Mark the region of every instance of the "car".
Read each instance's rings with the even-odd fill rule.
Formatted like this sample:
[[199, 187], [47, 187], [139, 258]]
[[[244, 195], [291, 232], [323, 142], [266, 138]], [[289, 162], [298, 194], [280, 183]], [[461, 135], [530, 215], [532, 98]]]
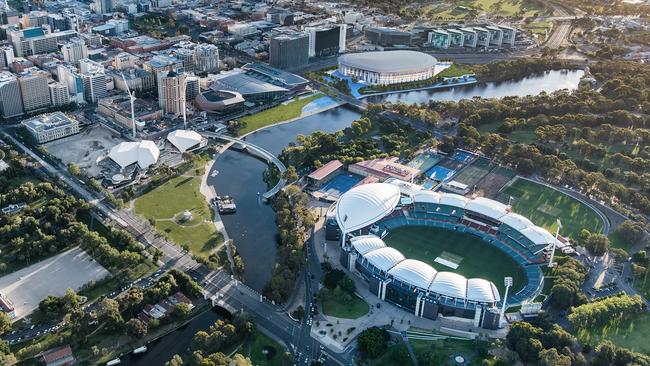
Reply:
[[35, 324], [31, 325], [32, 326], [28, 329], [33, 330], [34, 329], [36, 325]]

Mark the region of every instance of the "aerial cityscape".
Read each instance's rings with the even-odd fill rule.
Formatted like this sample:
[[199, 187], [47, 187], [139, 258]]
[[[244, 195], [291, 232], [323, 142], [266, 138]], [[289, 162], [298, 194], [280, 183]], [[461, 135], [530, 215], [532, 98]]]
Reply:
[[650, 27], [650, 0], [439, 0], [427, 2], [348, 0], [333, 2], [273, 0], [0, 0], [0, 365], [212, 366], [295, 365], [650, 366]]

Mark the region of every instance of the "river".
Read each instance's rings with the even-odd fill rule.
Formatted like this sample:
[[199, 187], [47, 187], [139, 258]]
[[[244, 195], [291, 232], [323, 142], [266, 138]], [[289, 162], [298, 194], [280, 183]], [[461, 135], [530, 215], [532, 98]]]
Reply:
[[[273, 211], [269, 205], [263, 203], [257, 192], [262, 193], [266, 191], [266, 186], [262, 179], [267, 164], [246, 154], [232, 150], [228, 150], [217, 158], [208, 176], [208, 184], [214, 186], [217, 194], [233, 196], [237, 205], [237, 213], [232, 215], [223, 215], [222, 219], [229, 235], [234, 241], [245, 264], [245, 281], [252, 289], [261, 290], [270, 277], [277, 251], [276, 228]], [[565, 88], [573, 89], [577, 87], [582, 71], [552, 71], [545, 74], [510, 82], [479, 84], [455, 89], [409, 92], [381, 97], [382, 100], [393, 101], [401, 100], [410, 103], [417, 103], [432, 100], [458, 100], [474, 96], [491, 97], [536, 94], [542, 91], [550, 92]], [[342, 106], [286, 124], [278, 125], [249, 134], [246, 140], [265, 149], [277, 156], [285, 146], [295, 141], [298, 135], [307, 135], [316, 131], [332, 132], [340, 130], [350, 125], [361, 114]], [[151, 345], [147, 354], [128, 360], [128, 364], [140, 366], [161, 365], [175, 354], [184, 352], [191, 344], [192, 337], [197, 330], [205, 329], [217, 319], [218, 315], [213, 312], [208, 312], [194, 319], [189, 325]], [[213, 176], [215, 169], [217, 174]]]

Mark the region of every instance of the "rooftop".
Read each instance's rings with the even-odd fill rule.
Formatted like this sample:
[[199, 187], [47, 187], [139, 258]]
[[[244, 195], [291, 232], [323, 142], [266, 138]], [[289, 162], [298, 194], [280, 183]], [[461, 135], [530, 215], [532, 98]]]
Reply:
[[435, 67], [437, 60], [432, 56], [421, 52], [406, 50], [397, 50], [395, 51], [380, 51], [360, 53], [345, 54], [338, 58], [339, 63], [348, 66], [380, 73], [388, 73], [413, 72]]
[[43, 114], [24, 121], [22, 123], [27, 129], [34, 131], [40, 131], [58, 128], [66, 125], [70, 125], [77, 122], [66, 115], [62, 112], [55, 112], [50, 114]]

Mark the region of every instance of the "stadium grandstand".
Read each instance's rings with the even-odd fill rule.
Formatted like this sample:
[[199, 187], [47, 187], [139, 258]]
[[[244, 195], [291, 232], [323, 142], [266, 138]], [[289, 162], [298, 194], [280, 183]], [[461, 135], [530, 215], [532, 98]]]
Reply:
[[356, 270], [367, 280], [371, 291], [380, 298], [411, 311], [416, 315], [432, 319], [441, 314], [474, 319], [475, 325], [490, 329], [498, 328], [499, 308], [502, 300], [495, 285], [485, 279], [475, 278], [468, 279], [457, 273], [438, 271], [424, 262], [407, 258], [394, 248], [386, 246], [382, 239], [392, 230], [408, 226], [431, 227], [469, 234], [480, 239], [483, 243], [497, 248], [503, 253], [515, 260], [525, 273], [526, 285], [506, 300], [508, 306], [516, 306], [534, 299], [542, 290], [543, 276], [540, 266], [544, 261], [544, 251], [553, 245], [556, 239], [553, 235], [524, 217], [511, 211], [509, 206], [487, 198], [470, 198], [451, 193], [441, 193], [425, 190], [409, 190], [407, 195], [398, 185], [383, 183], [373, 183], [355, 187], [341, 196], [328, 215], [329, 227], [335, 221], [341, 242], [341, 264], [351, 271]]

